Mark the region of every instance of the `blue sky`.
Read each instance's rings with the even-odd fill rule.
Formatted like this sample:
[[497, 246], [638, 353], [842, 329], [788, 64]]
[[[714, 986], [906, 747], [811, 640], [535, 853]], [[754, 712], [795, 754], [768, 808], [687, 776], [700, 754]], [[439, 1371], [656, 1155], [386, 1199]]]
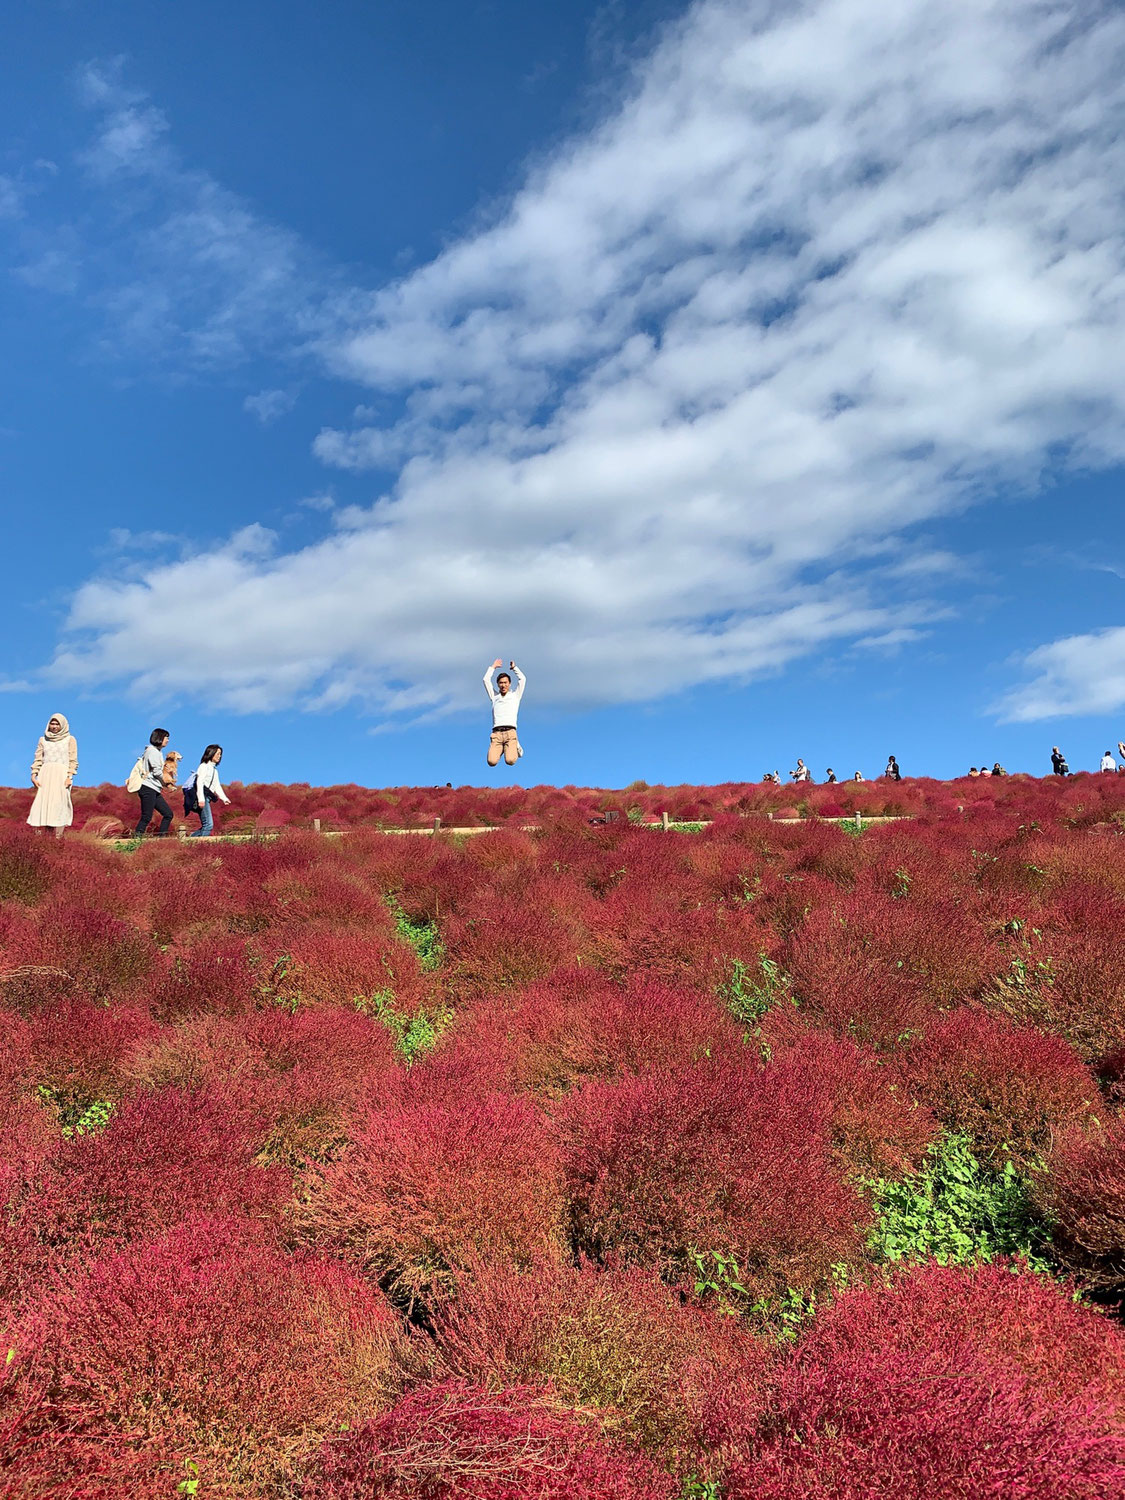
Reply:
[[906, 771], [950, 776], [986, 759], [1042, 771], [1055, 741], [1082, 767], [1125, 734], [1125, 16], [1118, 7], [1018, 0], [814, 0], [518, 4], [511, 0], [146, 4], [48, 0], [7, 10], [0, 76], [0, 443], [8, 585], [0, 600], [0, 780], [20, 783], [46, 715], [64, 708], [81, 742], [81, 780], [121, 779], [154, 722], [188, 754], [219, 738], [231, 778], [382, 783], [509, 780], [484, 768], [484, 663], [514, 656], [528, 673], [520, 780], [566, 783], [753, 779], [795, 761], [874, 774], [893, 750]]

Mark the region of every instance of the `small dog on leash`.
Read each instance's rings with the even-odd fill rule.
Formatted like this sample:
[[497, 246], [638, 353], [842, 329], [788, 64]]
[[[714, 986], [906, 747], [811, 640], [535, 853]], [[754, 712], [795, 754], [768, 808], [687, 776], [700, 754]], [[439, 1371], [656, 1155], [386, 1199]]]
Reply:
[[162, 778], [163, 788], [167, 790], [176, 788], [178, 779], [178, 766], [183, 757], [180, 752], [171, 751], [165, 754]]

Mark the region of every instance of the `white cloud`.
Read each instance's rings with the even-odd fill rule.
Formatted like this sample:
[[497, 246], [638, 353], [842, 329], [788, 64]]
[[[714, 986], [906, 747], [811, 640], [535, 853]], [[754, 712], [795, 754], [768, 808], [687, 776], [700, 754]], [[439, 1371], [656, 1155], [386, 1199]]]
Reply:
[[[499, 218], [377, 294], [322, 306], [318, 353], [329, 369], [381, 395], [352, 428], [322, 431], [315, 449], [329, 465], [395, 469], [391, 491], [369, 511], [342, 510], [335, 534], [300, 551], [263, 556], [226, 546], [150, 573], [143, 585], [92, 582], [78, 593], [55, 675], [91, 682], [144, 675], [145, 619], [189, 624], [205, 600], [213, 645], [208, 692], [237, 707], [370, 701], [386, 712], [418, 714], [471, 702], [480, 660], [523, 656], [538, 701], [591, 702], [662, 695], [691, 680], [748, 679], [841, 639], [903, 642], [933, 608], [902, 595], [925, 576], [882, 564], [889, 540], [914, 523], [984, 500], [998, 483], [1034, 486], [1048, 461], [1104, 466], [1125, 456], [1125, 15], [1109, 4], [1088, 6], [1080, 23], [1069, 0], [710, 0], [665, 35], [612, 116], [538, 167]], [[220, 198], [233, 262], [216, 270], [234, 343], [278, 287], [246, 286], [237, 204], [188, 173], [195, 204]], [[148, 115], [106, 131], [102, 154], [125, 169], [168, 148]], [[278, 236], [285, 299], [299, 255]], [[388, 401], [402, 415], [382, 427], [367, 419]], [[176, 255], [193, 241], [176, 228]], [[251, 248], [270, 234], [250, 225]]]
[[1011, 691], [996, 707], [1005, 722], [1029, 722], [1055, 717], [1078, 715], [1104, 715], [1114, 713], [1125, 705], [1125, 626], [1115, 626], [1084, 634], [1072, 635], [1034, 649], [1023, 660], [1022, 666], [1033, 675], [1028, 683]]
[[263, 426], [268, 426], [290, 411], [294, 407], [296, 396], [289, 390], [275, 388], [262, 390], [245, 398], [243, 404], [243, 409], [255, 416]]

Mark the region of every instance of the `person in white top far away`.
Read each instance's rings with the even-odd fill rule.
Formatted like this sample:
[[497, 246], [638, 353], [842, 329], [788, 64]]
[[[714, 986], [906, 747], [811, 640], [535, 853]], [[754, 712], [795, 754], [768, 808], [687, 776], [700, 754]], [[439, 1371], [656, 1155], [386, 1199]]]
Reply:
[[1104, 753], [1100, 765], [1101, 772], [1117, 772], [1117, 764], [1110, 750], [1107, 749]]
[[[496, 767], [502, 755], [507, 765], [512, 766], [523, 753], [517, 735], [517, 719], [526, 679], [524, 673], [510, 660], [510, 668], [516, 679], [516, 685], [513, 689], [511, 673], [501, 670], [503, 661], [499, 658], [486, 670], [483, 681], [492, 709], [493, 723], [487, 757], [489, 767]], [[494, 686], [493, 673], [497, 673]]]

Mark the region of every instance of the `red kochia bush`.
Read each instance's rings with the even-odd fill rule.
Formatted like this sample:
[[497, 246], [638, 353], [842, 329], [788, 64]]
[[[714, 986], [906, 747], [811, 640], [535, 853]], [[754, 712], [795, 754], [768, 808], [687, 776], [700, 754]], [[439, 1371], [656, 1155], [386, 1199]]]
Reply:
[[608, 1083], [590, 1083], [559, 1105], [558, 1114], [574, 1228], [581, 1248], [593, 1257], [613, 1256], [683, 1278], [691, 1248], [736, 1256], [744, 1284], [752, 1291], [775, 1291], [790, 1286], [808, 1289], [825, 1281], [834, 1262], [847, 1261], [862, 1253], [865, 1206], [832, 1168], [827, 1101], [811, 1081], [790, 1070], [759, 1070], [752, 1064], [717, 1061]]
[[1002, 1018], [966, 1006], [937, 1019], [903, 1053], [900, 1072], [905, 1085], [951, 1129], [970, 1133], [978, 1150], [997, 1159], [1009, 1149], [1018, 1160], [1037, 1156], [1049, 1146], [1055, 1134], [1076, 1126], [1090, 1125], [1102, 1114], [1095, 1080], [1066, 1042], [1029, 1027], [1017, 1027]]
[[1125, 1121], [1117, 1119], [1095, 1138], [1075, 1133], [1063, 1139], [1048, 1158], [1048, 1171], [1032, 1181], [1034, 1196], [1053, 1224], [1053, 1251], [1065, 1267], [1091, 1283], [1119, 1295], [1125, 1292]]
[[610, 1500], [673, 1500], [679, 1489], [671, 1478], [639, 1453], [603, 1442], [595, 1430], [557, 1408], [547, 1393], [525, 1388], [492, 1392], [453, 1381], [411, 1392], [389, 1413], [348, 1436], [326, 1443], [320, 1464], [303, 1486], [304, 1500]]
[[460, 1016], [447, 1044], [426, 1065], [427, 1074], [479, 1079], [476, 1087], [503, 1086], [550, 1096], [562, 1093], [584, 1079], [674, 1065], [708, 1056], [743, 1052], [740, 1031], [718, 1000], [639, 978], [624, 985], [611, 984], [597, 970], [571, 970], [497, 1001], [482, 1001]]
[[351, 1115], [368, 1110], [373, 1100], [395, 1086], [399, 1073], [391, 1036], [384, 1024], [349, 1007], [330, 1006], [293, 1012], [272, 1006], [245, 1016], [206, 1015], [166, 1030], [131, 1062], [131, 1073], [138, 1082], [150, 1087], [227, 1087], [258, 1113], [268, 1134], [266, 1154], [291, 1158], [320, 1153], [340, 1138]]
[[550, 1385], [560, 1399], [580, 1410], [595, 1409], [602, 1427], [628, 1437], [672, 1464], [700, 1463], [705, 1415], [715, 1392], [736, 1383], [748, 1402], [755, 1391], [765, 1392], [773, 1354], [737, 1321], [681, 1302], [650, 1274], [636, 1269], [604, 1271], [541, 1263], [522, 1273], [505, 1264], [478, 1267], [458, 1282], [457, 1292], [435, 1319], [436, 1368], [442, 1373], [496, 1389], [517, 1385]]
[[34, 1236], [37, 1266], [87, 1253], [105, 1241], [123, 1241], [161, 1232], [204, 1210], [261, 1219], [273, 1215], [290, 1192], [286, 1174], [277, 1168], [259, 1168], [253, 1161], [261, 1131], [258, 1123], [236, 1099], [219, 1091], [195, 1094], [170, 1089], [131, 1096], [118, 1106], [106, 1127], [94, 1134], [60, 1141], [53, 1153], [8, 1206], [10, 1220], [25, 1225]]
[[541, 1117], [526, 1101], [499, 1094], [464, 1094], [433, 1100], [413, 1096], [392, 1100], [373, 1112], [338, 1160], [323, 1165], [296, 1211], [297, 1228], [307, 1241], [326, 1248], [379, 1277], [405, 1296], [427, 1295], [447, 1282], [452, 1268], [495, 1256], [525, 1265], [541, 1256], [556, 1257], [561, 1247], [561, 1200], [557, 1149]]
[[823, 1362], [830, 1357], [893, 1349], [904, 1354], [924, 1353], [946, 1338], [966, 1344], [983, 1361], [1027, 1376], [1035, 1387], [1061, 1399], [1087, 1398], [1118, 1408], [1125, 1417], [1125, 1330], [1095, 1307], [1075, 1302], [1070, 1288], [1029, 1270], [1019, 1261], [999, 1261], [970, 1267], [939, 1265], [933, 1262], [898, 1271], [885, 1283], [849, 1289], [819, 1315], [801, 1340], [803, 1356]]
[[[68, 1477], [136, 1482], [138, 1466], [173, 1494], [188, 1457], [198, 1463], [203, 1491], [248, 1498], [276, 1492], [325, 1435], [380, 1410], [397, 1394], [396, 1353], [404, 1340], [383, 1296], [336, 1264], [279, 1253], [246, 1221], [194, 1219], [155, 1241], [109, 1255], [69, 1282], [44, 1293], [11, 1338], [18, 1352], [18, 1378], [28, 1409], [23, 1426], [54, 1464], [58, 1493], [69, 1493]], [[43, 1458], [37, 1456], [31, 1473], [42, 1479]]]
[[759, 1041], [772, 1049], [774, 1075], [791, 1074], [820, 1097], [828, 1109], [828, 1128], [836, 1157], [843, 1170], [863, 1176], [898, 1176], [915, 1166], [937, 1132], [937, 1124], [929, 1109], [911, 1098], [884, 1056], [845, 1039], [810, 1028], [790, 1006], [774, 1006], [761, 1027]]
[[[779, 1380], [775, 1410], [761, 1432], [733, 1432], [735, 1448], [744, 1447], [726, 1474], [724, 1493], [731, 1500], [936, 1500], [962, 1500], [965, 1496], [1028, 1500], [1117, 1500], [1125, 1483], [1125, 1428], [1110, 1405], [1099, 1372], [1120, 1392], [1119, 1339], [1094, 1313], [1070, 1306], [1064, 1292], [993, 1265], [980, 1272], [934, 1267], [895, 1280], [889, 1287], [860, 1289], [846, 1294], [811, 1325]], [[1085, 1387], [1082, 1361], [1094, 1355], [1093, 1385]]]

